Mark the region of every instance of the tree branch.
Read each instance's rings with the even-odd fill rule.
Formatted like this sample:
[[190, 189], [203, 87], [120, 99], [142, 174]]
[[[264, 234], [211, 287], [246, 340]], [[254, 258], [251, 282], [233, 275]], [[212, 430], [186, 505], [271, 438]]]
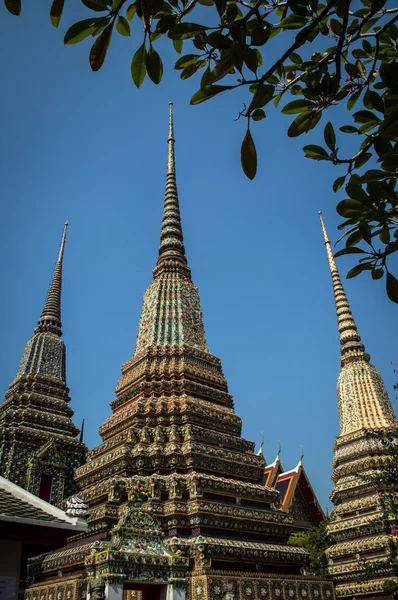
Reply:
[[316, 19], [312, 22], [307, 31], [303, 35], [301, 30], [297, 36], [296, 40], [284, 53], [261, 77], [259, 80], [259, 84], [257, 90], [254, 95], [248, 109], [247, 114], [249, 117], [255, 104], [255, 100], [264, 82], [272, 75], [279, 65], [281, 65], [289, 56], [293, 52], [301, 46], [308, 36], [315, 28], [328, 14], [331, 8], [336, 4], [337, 0], [331, 0]]
[[[364, 147], [355, 155], [351, 158], [347, 159], [338, 159], [337, 157], [333, 159], [333, 163], [336, 164], [351, 164], [355, 162], [359, 157], [366, 153], [369, 149], [374, 143], [375, 139], [374, 137], [370, 137]], [[387, 172], [386, 175], [388, 175]]]
[[341, 72], [341, 54], [345, 40], [346, 33], [348, 22], [349, 14], [350, 0], [346, 0], [344, 6], [344, 12], [342, 26], [342, 30], [340, 34], [335, 56], [336, 72], [336, 80], [335, 87], [336, 93], [340, 86]]

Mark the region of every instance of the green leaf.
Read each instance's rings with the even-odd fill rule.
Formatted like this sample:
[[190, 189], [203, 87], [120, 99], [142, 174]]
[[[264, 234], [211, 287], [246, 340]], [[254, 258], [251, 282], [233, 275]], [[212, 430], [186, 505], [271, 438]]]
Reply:
[[363, 239], [370, 245], [371, 245], [372, 233], [369, 224], [364, 221], [359, 225], [358, 229]]
[[381, 177], [385, 176], [385, 174], [383, 171], [375, 169], [371, 169], [361, 176], [361, 182], [366, 183], [373, 182], [371, 181], [377, 182], [379, 181]]
[[347, 279], [353, 278], [360, 274], [363, 271], [368, 269], [368, 265], [360, 264], [362, 265], [357, 265], [352, 268], [347, 274]]
[[302, 148], [305, 153], [306, 157], [316, 160], [332, 160], [329, 156], [325, 149], [320, 146], [316, 145], [308, 145]]
[[377, 280], [383, 277], [384, 273], [384, 269], [382, 268], [374, 268], [372, 271], [372, 279]]
[[386, 287], [387, 294], [390, 300], [396, 303], [398, 303], [398, 280], [389, 272], [387, 272]]
[[334, 181], [333, 187], [333, 191], [336, 192], [341, 188], [345, 181], [345, 176], [341, 176]]
[[178, 59], [176, 63], [174, 68], [177, 70], [183, 69], [188, 66], [196, 62], [200, 55], [196, 54], [187, 54], [189, 55], [185, 55]]
[[394, 91], [398, 91], [398, 65], [397, 61], [392, 63], [382, 63], [380, 67], [379, 74], [381, 79], [386, 86], [388, 88]]
[[243, 52], [243, 58], [244, 62], [249, 69], [254, 73], [256, 73], [259, 63], [257, 53], [254, 49], [248, 47], [244, 47]]
[[[175, 27], [176, 21], [176, 15], [168, 15], [163, 17], [162, 17], [158, 20], [156, 28], [156, 32], [163, 33], [165, 33], [174, 27]], [[139, 12], [137, 9], [137, 14], [139, 17]]]
[[242, 143], [241, 150], [241, 162], [243, 170], [245, 174], [249, 179], [253, 180], [256, 174], [257, 170], [257, 157], [256, 148], [252, 137], [249, 129], [248, 129]]
[[81, 0], [84, 5], [88, 8], [95, 11], [99, 12], [107, 10], [109, 10], [109, 6], [108, 6], [106, 1], [104, 0]]
[[64, 0], [53, 0], [53, 2], [50, 11], [50, 18], [52, 25], [56, 28], [58, 28], [62, 14], [64, 6]]
[[259, 121], [267, 117], [265, 113], [264, 110], [260, 109], [255, 109], [252, 114], [252, 119], [255, 121]]
[[324, 139], [326, 144], [332, 152], [335, 148], [336, 144], [336, 138], [333, 126], [330, 121], [325, 125], [324, 132]]
[[252, 108], [260, 108], [266, 105], [272, 98], [274, 93], [275, 87], [272, 85], [263, 85], [255, 93], [253, 100], [253, 104]]
[[209, 67], [208, 65], [202, 76], [200, 84], [201, 87], [206, 87], [211, 85], [214, 81], [212, 72]]
[[4, 0], [5, 5], [9, 12], [15, 16], [19, 16], [21, 12], [21, 0]]
[[372, 202], [371, 200], [362, 187], [360, 181], [357, 176], [352, 176], [346, 186], [346, 190], [350, 198], [354, 199], [368, 206], [372, 206]]
[[351, 95], [350, 96], [347, 102], [347, 107], [350, 111], [356, 103], [360, 96], [362, 92], [362, 90], [358, 90], [358, 91]]
[[299, 115], [291, 124], [288, 130], [288, 137], [296, 137], [314, 128], [321, 118], [322, 114], [321, 112], [311, 111], [309, 112], [305, 112]]
[[197, 72], [201, 65], [201, 63], [200, 62], [196, 62], [189, 65], [183, 69], [180, 76], [182, 80], [188, 79], [190, 77], [195, 73]]
[[215, 0], [215, 3], [217, 11], [218, 12], [220, 17], [222, 17], [225, 11], [227, 0]]
[[67, 31], [64, 37], [64, 43], [68, 45], [77, 43], [81, 41], [90, 35], [94, 31], [95, 25], [102, 20], [101, 16], [97, 18], [84, 19], [72, 25]]
[[214, 83], [222, 79], [227, 75], [235, 72], [234, 67], [230, 58], [225, 60], [221, 60], [217, 63], [212, 72], [213, 82]]
[[368, 96], [371, 107], [372, 107], [376, 110], [382, 113], [384, 113], [384, 104], [383, 100], [380, 95], [376, 92], [372, 90], [369, 90]]
[[345, 218], [358, 218], [362, 216], [366, 210], [362, 203], [356, 200], [352, 199], [346, 199], [338, 203], [336, 209], [339, 215]]
[[209, 34], [207, 37], [208, 41], [213, 47], [221, 50], [222, 49], [229, 49], [232, 45], [233, 43], [228, 37], [221, 34], [217, 32], [216, 32]]
[[364, 110], [360, 110], [362, 111], [359, 111], [353, 115], [355, 122], [364, 123], [368, 123], [375, 122], [379, 121], [378, 117], [373, 113], [369, 111]]
[[281, 112], [285, 114], [292, 114], [306, 112], [312, 110], [313, 104], [310, 100], [304, 99], [299, 99], [290, 102], [284, 106]]
[[91, 49], [89, 57], [90, 65], [93, 71], [98, 71], [103, 64], [109, 47], [112, 35], [113, 27], [113, 23], [110, 23], [99, 36], [96, 40], [94, 44]]
[[373, 49], [371, 43], [367, 40], [363, 40], [362, 45], [365, 52], [370, 55], [373, 53]]
[[289, 55], [289, 59], [295, 64], [301, 65], [303, 61], [301, 57], [298, 53], [297, 53], [294, 52]]
[[394, 138], [398, 138], [398, 106], [392, 106], [386, 113], [384, 119], [381, 123], [379, 133], [384, 137]]
[[181, 54], [183, 46], [183, 40], [173, 40], [173, 44], [175, 51], [179, 54]]
[[196, 36], [197, 34], [207, 30], [209, 28], [202, 25], [191, 23], [180, 23], [168, 32], [168, 37], [172, 39], [182, 40], [190, 38]]
[[156, 85], [160, 83], [163, 73], [163, 64], [161, 58], [151, 44], [147, 57], [146, 62], [147, 73], [149, 77]]
[[352, 254], [359, 254], [359, 253], [363, 254], [366, 252], [365, 251], [357, 247], [346, 247], [335, 253], [334, 256], [335, 258], [339, 257], [343, 255]]
[[192, 97], [189, 104], [195, 105], [205, 101], [211, 98], [220, 93], [231, 89], [236, 86], [228, 86], [210, 85], [212, 86], [207, 86], [197, 91]]
[[381, 242], [385, 244], [389, 244], [390, 240], [390, 232], [388, 229], [384, 228], [383, 228], [379, 234], [379, 238]]
[[267, 26], [264, 26], [264, 22], [260, 20], [257, 25], [253, 30], [251, 34], [251, 45], [256, 46], [261, 46], [265, 44], [268, 40], [270, 36], [271, 31], [271, 27], [267, 24]]
[[147, 70], [146, 69], [146, 63], [147, 53], [145, 45], [145, 41], [136, 52], [133, 57], [131, 64], [131, 73], [133, 81], [138, 88], [140, 87], [145, 78]]
[[122, 35], [126, 37], [130, 37], [130, 25], [128, 21], [125, 17], [121, 16], [119, 16], [116, 23], [116, 30]]
[[344, 126], [340, 127], [340, 131], [351, 134], [352, 133], [358, 133], [359, 131], [360, 130], [352, 126], [346, 125], [348, 126]]
[[126, 18], [130, 21], [132, 20], [136, 12], [136, 5], [134, 2], [132, 5], [131, 3], [126, 12]]
[[390, 141], [382, 137], [377, 137], [374, 141], [374, 148], [379, 157], [382, 157], [392, 151], [392, 145]]
[[335, 34], [339, 36], [341, 34], [342, 28], [342, 23], [336, 19], [331, 19], [330, 21], [330, 25], [333, 32]]
[[288, 30], [292, 30], [301, 28], [306, 25], [308, 21], [308, 17], [292, 14], [282, 20], [279, 24], [280, 28]]
[[355, 169], [359, 169], [360, 168], [373, 156], [372, 153], [365, 153], [359, 157], [358, 158], [355, 162]]

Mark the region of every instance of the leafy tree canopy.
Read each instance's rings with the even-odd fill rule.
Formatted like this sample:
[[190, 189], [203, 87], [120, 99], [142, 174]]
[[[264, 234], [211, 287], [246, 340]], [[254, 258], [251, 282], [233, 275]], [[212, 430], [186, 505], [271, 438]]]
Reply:
[[288, 540], [288, 544], [298, 546], [304, 548], [309, 554], [309, 569], [312, 574], [319, 574], [322, 567], [324, 551], [328, 548], [327, 529], [327, 520], [323, 521], [317, 526], [304, 531], [300, 531], [292, 535]]
[[[131, 78], [138, 88], [147, 77], [159, 85], [163, 74], [162, 60], [155, 48], [156, 39], [167, 36], [178, 55], [175, 65], [183, 80], [201, 74], [198, 89], [191, 98], [191, 104], [199, 104], [227, 91], [244, 86], [247, 90], [247, 102], [238, 113], [238, 118], [246, 119], [247, 129], [241, 148], [241, 164], [246, 175], [253, 180], [257, 171], [257, 154], [254, 138], [267, 114], [274, 106], [293, 118], [286, 134], [292, 138], [308, 132], [327, 120], [325, 113], [332, 106], [344, 104], [350, 122], [336, 130], [331, 121], [323, 125], [324, 145], [305, 145], [303, 150], [307, 158], [318, 161], [323, 160], [341, 168], [341, 175], [332, 183], [335, 193], [345, 185], [346, 197], [337, 204], [337, 211], [344, 220], [339, 226], [346, 245], [336, 255], [355, 254], [359, 261], [346, 275], [350, 278], [368, 270], [375, 281], [386, 275], [386, 292], [391, 301], [398, 303], [398, 281], [391, 271], [390, 258], [398, 249], [398, 215], [397, 192], [398, 158], [398, 8], [386, 0], [235, 0], [123, 0], [80, 0], [88, 10], [87, 18], [71, 25], [64, 36], [65, 44], [75, 44], [89, 37], [94, 38], [89, 54], [90, 67], [96, 72], [103, 66], [114, 32], [129, 38], [134, 20], [140, 23], [141, 35], [137, 27], [138, 46], [131, 60]], [[58, 28], [66, 0], [53, 0], [50, 9], [51, 23]], [[277, 58], [271, 42], [277, 35], [282, 37], [287, 49]], [[15, 16], [21, 13], [21, 0], [4, 0], [7, 9]]]

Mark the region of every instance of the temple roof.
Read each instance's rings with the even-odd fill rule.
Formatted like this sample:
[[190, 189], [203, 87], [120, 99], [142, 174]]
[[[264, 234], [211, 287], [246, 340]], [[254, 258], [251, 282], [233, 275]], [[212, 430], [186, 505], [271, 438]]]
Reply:
[[41, 499], [6, 479], [0, 476], [0, 522], [10, 521], [15, 524], [54, 527], [64, 529], [69, 529], [74, 532], [85, 531], [87, 528], [87, 523], [80, 519], [67, 516], [64, 511]]
[[292, 507], [293, 503], [297, 498], [297, 494], [300, 493], [306, 504], [314, 520], [318, 523], [324, 519], [324, 515], [304, 469], [301, 458], [295, 468], [289, 471], [282, 472], [277, 476], [275, 484], [275, 489], [279, 491], [281, 495], [281, 506], [282, 510], [289, 512]]
[[283, 469], [280, 460], [279, 452], [274, 461], [270, 464], [265, 467], [264, 471], [265, 477], [265, 481], [264, 483], [266, 486], [273, 487], [279, 474], [283, 473]]

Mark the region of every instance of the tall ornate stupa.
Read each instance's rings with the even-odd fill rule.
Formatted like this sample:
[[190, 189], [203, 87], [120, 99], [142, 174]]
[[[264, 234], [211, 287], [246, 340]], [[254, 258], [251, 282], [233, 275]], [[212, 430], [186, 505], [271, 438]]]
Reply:
[[[326, 572], [334, 579], [337, 598], [392, 598], [383, 591], [383, 584], [386, 579], [394, 579], [394, 570], [390, 567], [380, 568], [380, 563], [384, 563], [396, 550], [396, 539], [391, 534], [391, 528], [394, 523], [386, 524], [386, 504], [383, 489], [371, 479], [393, 465], [393, 459], [380, 439], [374, 436], [375, 432], [384, 433], [398, 425], [382, 379], [376, 368], [370, 364], [370, 356], [366, 353], [357, 329], [338, 271], [322, 217], [320, 212], [321, 224], [331, 273], [340, 335], [341, 369], [337, 384], [340, 432], [335, 442], [332, 480], [334, 484], [330, 497], [335, 506], [331, 514], [328, 529], [331, 545], [327, 551], [328, 565]], [[369, 570], [373, 566], [373, 575], [369, 578]]]
[[185, 253], [176, 183], [172, 105], [170, 105], [167, 175], [159, 254], [151, 283], [145, 292], [134, 355], [122, 367], [122, 375], [116, 388], [116, 398], [111, 404], [113, 413], [100, 428], [103, 443], [89, 452], [87, 463], [77, 470], [76, 479], [81, 489], [80, 497], [89, 507], [89, 532], [70, 539], [68, 547], [37, 559], [31, 564], [35, 582], [26, 593], [26, 599], [55, 597], [59, 600], [85, 598], [87, 581], [91, 598], [105, 597], [110, 600], [141, 597], [145, 600], [191, 600], [330, 599], [334, 597], [332, 583], [320, 578], [302, 575], [307, 559], [305, 550], [286, 544], [295, 526], [293, 515], [280, 508], [280, 492], [265, 485], [264, 456], [254, 454], [254, 443], [241, 438], [241, 419], [235, 414], [220, 360], [208, 352], [199, 294], [192, 280]]
[[59, 254], [45, 304], [33, 336], [26, 345], [16, 377], [10, 385], [4, 401], [0, 406], [0, 475], [25, 488], [30, 492], [57, 506], [75, 491], [74, 470], [84, 462], [86, 455], [86, 448], [82, 441], [77, 439], [79, 431], [72, 421], [73, 412], [69, 405], [70, 399], [66, 379], [66, 349], [62, 339], [61, 306], [62, 273], [63, 259], [67, 227], [65, 223]]

